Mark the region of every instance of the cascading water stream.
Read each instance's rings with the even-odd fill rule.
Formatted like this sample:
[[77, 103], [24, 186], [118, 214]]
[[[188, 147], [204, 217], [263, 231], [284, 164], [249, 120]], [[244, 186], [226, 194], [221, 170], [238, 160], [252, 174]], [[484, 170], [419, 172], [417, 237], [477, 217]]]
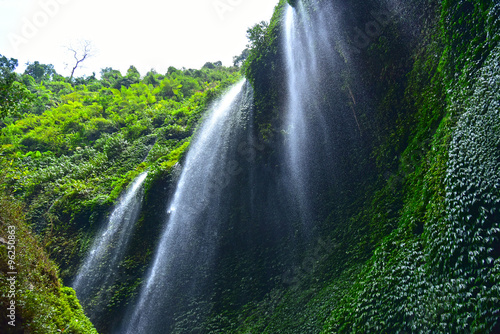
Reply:
[[[315, 105], [315, 89], [317, 85], [315, 79], [318, 75], [318, 67], [315, 47], [311, 36], [312, 32], [308, 26], [304, 24], [305, 14], [301, 18], [292, 7], [288, 6], [286, 10], [284, 42], [287, 71], [287, 99], [285, 125], [285, 130], [288, 135], [285, 148], [286, 174], [287, 183], [293, 198], [297, 205], [302, 224], [307, 227], [312, 219], [312, 211], [309, 197], [310, 193], [310, 176], [308, 163], [310, 150], [314, 144], [312, 131], [314, 124], [313, 117], [317, 117], [318, 111]], [[305, 13], [301, 8], [299, 13]], [[302, 7], [300, 1], [298, 6]]]
[[[302, 1], [297, 1], [295, 7], [287, 5], [284, 16], [283, 55], [286, 67], [286, 84], [287, 90], [285, 106], [284, 131], [286, 135], [283, 156], [285, 164], [283, 176], [285, 187], [289, 189], [290, 199], [296, 206], [305, 235], [314, 227], [314, 222], [317, 218], [316, 197], [318, 193], [327, 191], [336, 180], [337, 151], [339, 146], [335, 139], [340, 136], [342, 129], [348, 129], [352, 125], [345, 120], [347, 115], [342, 109], [346, 99], [342, 92], [342, 78], [340, 73], [345, 65], [340, 59], [339, 54], [332, 46], [337, 43], [335, 11], [327, 6], [320, 9], [315, 1], [307, 4], [312, 8], [306, 8]], [[327, 15], [331, 20], [324, 19]]]
[[99, 307], [105, 307], [101, 304], [108, 302], [107, 290], [114, 282], [115, 275], [119, 264], [122, 260], [140, 211], [143, 197], [143, 184], [148, 174], [149, 173], [145, 172], [139, 175], [120, 198], [117, 205], [112, 212], [104, 229], [100, 231], [91, 248], [72, 285], [76, 292], [78, 297], [84, 306], [87, 314], [91, 316], [99, 311]]
[[224, 189], [228, 184], [227, 179], [236, 166], [231, 165], [236, 138], [241, 132], [245, 111], [252, 103], [251, 90], [246, 81], [242, 81], [228, 91], [219, 102], [214, 105], [192, 142], [188, 153], [172, 199], [169, 205], [167, 221], [151, 266], [146, 276], [137, 301], [129, 313], [119, 333], [158, 333], [171, 331], [175, 313], [198, 295], [208, 274], [217, 244], [217, 236], [224, 204]]

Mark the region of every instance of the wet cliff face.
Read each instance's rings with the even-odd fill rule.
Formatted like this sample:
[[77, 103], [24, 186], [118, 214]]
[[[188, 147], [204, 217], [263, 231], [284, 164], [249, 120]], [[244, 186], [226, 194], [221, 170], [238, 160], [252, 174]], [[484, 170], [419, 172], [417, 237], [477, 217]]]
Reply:
[[[226, 288], [221, 288], [222, 302], [215, 312], [209, 328], [237, 328], [242, 331], [275, 332], [282, 330], [293, 333], [318, 332], [322, 329], [344, 332], [429, 330], [439, 332], [465, 325], [476, 330], [492, 331], [496, 324], [495, 315], [498, 305], [489, 289], [496, 291], [498, 234], [496, 219], [498, 210], [498, 179], [492, 176], [498, 171], [498, 121], [496, 115], [498, 100], [496, 65], [499, 24], [497, 17], [498, 5], [489, 0], [480, 3], [447, 1], [442, 3], [429, 1], [409, 2], [380, 1], [353, 3], [325, 1], [319, 3], [303, 2], [312, 26], [317, 28], [325, 14], [334, 33], [328, 36], [334, 46], [331, 58], [341, 57], [344, 62], [333, 70], [320, 58], [323, 86], [313, 91], [318, 97], [317, 108], [328, 115], [325, 125], [333, 132], [329, 148], [334, 152], [330, 171], [322, 170], [321, 184], [306, 183], [316, 191], [312, 198], [315, 217], [313, 239], [300, 233], [300, 214], [282, 220], [296, 222], [291, 231], [284, 227], [279, 234], [284, 243], [261, 243], [269, 231], [248, 228], [246, 235], [263, 232], [262, 238], [253, 244], [255, 250], [261, 247], [269, 251], [252, 260], [244, 251], [238, 261], [224, 261], [226, 269], [219, 272]], [[255, 88], [256, 130], [266, 144], [258, 159], [273, 172], [259, 176], [256, 186], [267, 190], [275, 196], [262, 197], [272, 204], [276, 195], [286, 198], [288, 191], [279, 192], [279, 184], [270, 190], [272, 184], [286, 168], [282, 153], [286, 149], [288, 132], [284, 124], [289, 96], [285, 84], [289, 74], [285, 58], [284, 31], [286, 5], [283, 1], [270, 25], [268, 40], [256, 48], [246, 71]], [[269, 275], [268, 284], [250, 285], [261, 267]], [[320, 151], [310, 145], [312, 167], [321, 170]], [[276, 226], [273, 218], [261, 216], [252, 223], [266, 222], [265, 226]], [[246, 297], [250, 301], [240, 311], [233, 311]], [[354, 113], [359, 122], [345, 123]], [[238, 291], [246, 291], [250, 291], [238, 300]], [[235, 267], [252, 269], [233, 271]], [[292, 2], [297, 10], [301, 3]], [[304, 30], [299, 38], [307, 38]], [[485, 101], [477, 100], [482, 93]], [[268, 208], [260, 212], [274, 212]]]

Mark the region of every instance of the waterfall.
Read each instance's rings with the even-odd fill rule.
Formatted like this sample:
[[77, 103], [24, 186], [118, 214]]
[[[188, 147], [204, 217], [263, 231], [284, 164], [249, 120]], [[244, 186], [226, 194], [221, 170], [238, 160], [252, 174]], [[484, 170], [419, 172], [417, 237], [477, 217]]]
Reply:
[[317, 88], [318, 69], [317, 58], [310, 27], [307, 22], [301, 21], [307, 18], [300, 2], [298, 3], [300, 14], [291, 6], [287, 7], [285, 15], [284, 53], [287, 69], [286, 85], [287, 89], [286, 115], [284, 127], [287, 134], [285, 149], [285, 161], [287, 167], [285, 173], [292, 200], [296, 202], [303, 226], [310, 226], [312, 218], [309, 195], [311, 190], [310, 185], [310, 175], [308, 162], [313, 143], [312, 133], [314, 126], [312, 118], [317, 116], [318, 110], [316, 103], [315, 88]]
[[[172, 331], [171, 327], [175, 321], [174, 317], [183, 311], [197, 313], [196, 318], [201, 318], [203, 306], [192, 304], [203, 291], [203, 285], [208, 279], [211, 263], [216, 249], [220, 223], [226, 213], [222, 209], [227, 201], [225, 189], [233, 178], [237, 176], [240, 168], [234, 159], [248, 108], [252, 105], [251, 87], [243, 80], [230, 89], [218, 102], [214, 104], [193, 139], [187, 155], [173, 196], [168, 206], [166, 223], [150, 268], [145, 277], [136, 303], [125, 318], [126, 322], [119, 333], [167, 333]], [[190, 323], [189, 328], [196, 327], [195, 323]]]
[[325, 5], [321, 8], [313, 2], [308, 4], [313, 8], [306, 8], [301, 0], [294, 7], [287, 5], [285, 12], [282, 42], [283, 46], [283, 57], [286, 68], [286, 97], [283, 127], [285, 135], [285, 142], [283, 156], [284, 164], [283, 179], [291, 201], [295, 206], [305, 234], [313, 228], [317, 213], [314, 201], [317, 195], [325, 191], [324, 184], [336, 182], [338, 178], [337, 157], [342, 155], [336, 151], [341, 145], [336, 140], [346, 128], [352, 128], [352, 122], [346, 122], [345, 117], [353, 115], [343, 111], [347, 95], [342, 92], [342, 79], [341, 74], [343, 63], [333, 45], [339, 44], [335, 34], [337, 24], [335, 11]]
[[149, 173], [145, 172], [138, 176], [121, 197], [119, 198], [118, 203], [112, 212], [105, 227], [100, 231], [93, 244], [90, 251], [78, 272], [77, 276], [72, 285], [84, 307], [92, 319], [92, 314], [97, 314], [101, 308], [105, 306], [109, 299], [107, 292], [114, 282], [118, 266], [122, 259], [130, 239], [141, 208], [143, 193], [143, 184], [148, 174]]

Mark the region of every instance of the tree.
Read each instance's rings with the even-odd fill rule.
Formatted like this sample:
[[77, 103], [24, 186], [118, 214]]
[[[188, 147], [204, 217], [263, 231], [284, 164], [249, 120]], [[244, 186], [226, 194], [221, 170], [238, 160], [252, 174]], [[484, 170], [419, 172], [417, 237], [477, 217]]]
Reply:
[[98, 80], [96, 77], [96, 75], [94, 71], [91, 76], [85, 76], [78, 78], [75, 79], [74, 83], [77, 85], [90, 85], [94, 83], [98, 82]]
[[141, 77], [140, 73], [135, 66], [131, 65], [127, 71], [126, 77], [128, 77], [128, 78], [136, 83], [137, 83], [140, 81], [140, 77]]
[[248, 48], [252, 48], [260, 45], [264, 42], [267, 30], [269, 26], [269, 23], [265, 21], [261, 21], [260, 23], [256, 24], [252, 27], [247, 30], [247, 37], [250, 43], [247, 47]]
[[236, 67], [238, 67], [242, 65], [248, 57], [250, 52], [251, 51], [247, 48], [245, 48], [239, 56], [234, 56], [233, 59], [233, 65]]
[[127, 87], [128, 88], [132, 85], [140, 82], [140, 77], [141, 77], [139, 72], [135, 66], [130, 66], [128, 70], [127, 69], [127, 73], [124, 77], [117, 79], [117, 80], [114, 86], [114, 88], [119, 89], [123, 86]]
[[159, 84], [158, 76], [159, 78], [159, 76], [157, 72], [153, 69], [151, 69], [146, 75], [143, 80], [143, 81], [145, 84], [149, 84], [154, 86], [158, 86]]
[[27, 63], [27, 67], [24, 73], [25, 75], [29, 75], [34, 78], [37, 83], [41, 83], [43, 80], [48, 81], [52, 79], [53, 77], [57, 75], [53, 65], [51, 64], [47, 65], [45, 64], [41, 64], [37, 61], [33, 62], [35, 63]]
[[73, 66], [69, 80], [72, 81], [74, 74], [76, 70], [81, 64], [81, 63], [93, 55], [91, 54], [92, 49], [91, 42], [89, 41], [81, 41], [79, 47], [76, 48], [72, 46], [67, 47], [69, 51], [73, 54], [73, 57], [75, 61], [75, 65]]
[[167, 75], [167, 76], [178, 72], [180, 71], [175, 68], [176, 67], [171, 66], [168, 68]]
[[220, 61], [216, 61], [218, 62], [206, 62], [203, 66], [202, 68], [214, 69], [218, 67], [221, 67], [222, 66], [222, 62]]
[[14, 71], [18, 65], [18, 61], [14, 58], [9, 59], [4, 56], [0, 55], [0, 120], [3, 120], [6, 116], [19, 113], [23, 109], [28, 107], [33, 98], [28, 89], [22, 84], [17, 81], [18, 76]]
[[202, 68], [214, 69], [215, 67], [215, 65], [211, 62], [206, 62], [203, 66]]
[[108, 87], [114, 87], [119, 80], [122, 79], [122, 75], [120, 71], [119, 70], [115, 70], [109, 67], [106, 68], [101, 70], [101, 78], [103, 82], [103, 86], [104, 85]]

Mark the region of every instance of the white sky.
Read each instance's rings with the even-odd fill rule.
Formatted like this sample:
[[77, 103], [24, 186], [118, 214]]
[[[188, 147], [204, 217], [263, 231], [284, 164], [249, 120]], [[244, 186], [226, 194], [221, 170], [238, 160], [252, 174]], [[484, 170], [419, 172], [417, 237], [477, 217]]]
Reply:
[[143, 76], [153, 67], [158, 73], [166, 73], [168, 66], [192, 68], [201, 68], [206, 61], [222, 61], [224, 65], [232, 65], [233, 56], [239, 55], [247, 44], [246, 29], [263, 20], [269, 21], [278, 0], [143, 0], [139, 1], [123, 0], [0, 0], [0, 54], [20, 61], [18, 71], [23, 71], [27, 62], [37, 61], [47, 64], [53, 64], [59, 74], [69, 76], [73, 64], [72, 55], [64, 46], [78, 45], [78, 41], [87, 40], [92, 41], [94, 56], [83, 62], [83, 68], [77, 71], [74, 76], [91, 75], [94, 71], [98, 76], [101, 69], [107, 67], [118, 69], [124, 74], [130, 65], [135, 65]]

